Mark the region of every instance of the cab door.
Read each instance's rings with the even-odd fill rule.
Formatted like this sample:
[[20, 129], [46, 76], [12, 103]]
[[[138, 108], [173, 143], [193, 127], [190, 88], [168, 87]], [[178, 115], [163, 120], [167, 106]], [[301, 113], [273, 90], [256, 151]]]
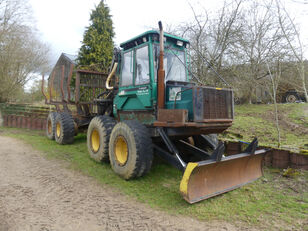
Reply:
[[120, 116], [132, 111], [140, 113], [150, 111], [153, 107], [153, 103], [151, 97], [151, 86], [149, 54], [149, 44], [144, 44], [137, 47], [123, 52], [121, 61], [120, 82], [119, 92], [115, 99], [114, 106], [114, 112], [120, 115]]

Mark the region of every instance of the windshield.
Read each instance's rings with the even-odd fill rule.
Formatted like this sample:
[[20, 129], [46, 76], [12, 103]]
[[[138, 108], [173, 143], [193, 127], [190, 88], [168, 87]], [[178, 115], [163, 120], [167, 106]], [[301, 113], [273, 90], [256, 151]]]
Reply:
[[[184, 65], [186, 63], [185, 60], [185, 54], [183, 50], [172, 49], [170, 48], [165, 48], [164, 53], [164, 60], [165, 78], [165, 82], [172, 80], [175, 81], [180, 81], [185, 82], [187, 81], [186, 74], [186, 69]], [[159, 50], [159, 46], [155, 46], [155, 71], [157, 71], [158, 67]], [[157, 76], [157, 73], [154, 74]]]

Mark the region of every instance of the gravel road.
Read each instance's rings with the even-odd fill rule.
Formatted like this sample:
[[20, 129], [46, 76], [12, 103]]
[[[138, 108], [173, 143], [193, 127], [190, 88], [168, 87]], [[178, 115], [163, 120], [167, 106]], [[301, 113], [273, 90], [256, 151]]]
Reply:
[[109, 186], [100, 185], [93, 179], [73, 170], [66, 168], [66, 164], [56, 160], [45, 159], [43, 155], [28, 145], [18, 140], [0, 135], [0, 231], [13, 230], [21, 231], [34, 230], [46, 231], [57, 230], [91, 231], [104, 230], [237, 230], [237, 228], [230, 224], [218, 222], [205, 223], [183, 216], [172, 216], [164, 212], [152, 209], [142, 204], [132, 200], [110, 188]]

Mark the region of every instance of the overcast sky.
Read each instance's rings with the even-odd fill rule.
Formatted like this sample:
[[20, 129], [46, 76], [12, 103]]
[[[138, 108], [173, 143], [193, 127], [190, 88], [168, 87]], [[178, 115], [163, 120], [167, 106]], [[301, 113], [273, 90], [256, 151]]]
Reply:
[[[213, 11], [223, 4], [223, 0], [178, 0], [174, 1], [160, 0], [151, 1], [143, 0], [105, 0], [110, 9], [114, 26], [116, 36], [114, 41], [117, 45], [147, 30], [158, 27], [157, 22], [162, 19], [163, 24], [176, 25], [189, 20], [193, 17], [189, 3], [195, 7], [200, 9], [201, 7]], [[38, 29], [42, 36], [42, 40], [50, 44], [53, 52], [53, 61], [55, 62], [62, 52], [72, 54], [77, 54], [79, 48], [82, 40], [85, 27], [89, 25], [89, 18], [91, 10], [98, 4], [100, 0], [47, 0], [29, 0], [32, 6]], [[287, 7], [297, 19], [297, 23], [300, 23], [302, 27], [302, 36], [308, 43], [308, 4], [300, 4], [295, 2], [308, 2], [305, 0], [286, 0]]]

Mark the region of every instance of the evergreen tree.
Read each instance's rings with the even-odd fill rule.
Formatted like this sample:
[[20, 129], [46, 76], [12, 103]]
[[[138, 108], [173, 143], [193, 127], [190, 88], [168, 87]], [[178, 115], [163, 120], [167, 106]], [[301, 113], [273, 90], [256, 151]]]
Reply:
[[105, 5], [103, 0], [102, 0], [91, 13], [90, 18], [90, 26], [86, 28], [83, 39], [81, 48], [80, 48], [78, 56], [78, 64], [81, 66], [90, 66], [98, 71], [107, 71], [113, 56], [113, 46], [114, 48], [113, 40], [114, 34], [112, 21], [109, 8]]

